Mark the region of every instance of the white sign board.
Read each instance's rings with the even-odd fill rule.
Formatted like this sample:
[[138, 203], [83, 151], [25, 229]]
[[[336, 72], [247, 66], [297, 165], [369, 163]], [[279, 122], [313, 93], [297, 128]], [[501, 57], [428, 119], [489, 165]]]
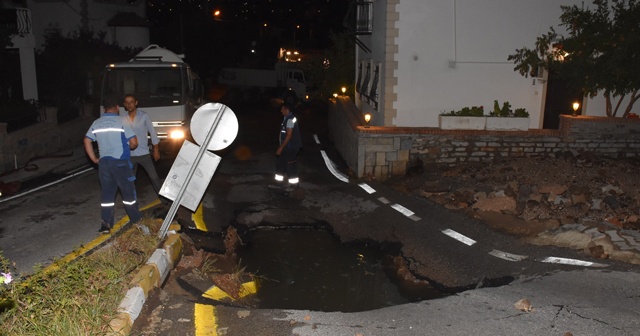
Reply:
[[[195, 212], [221, 160], [220, 157], [206, 150], [193, 175], [180, 202], [181, 205]], [[160, 195], [175, 201], [178, 194], [185, 181], [199, 151], [200, 147], [186, 140], [185, 140], [160, 190]]]

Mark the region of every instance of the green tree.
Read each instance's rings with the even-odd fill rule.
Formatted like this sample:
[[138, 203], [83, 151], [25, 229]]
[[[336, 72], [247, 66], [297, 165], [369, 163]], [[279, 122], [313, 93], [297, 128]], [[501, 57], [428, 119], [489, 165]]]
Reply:
[[[92, 31], [73, 31], [66, 37], [57, 32], [46, 35], [44, 48], [36, 53], [36, 59], [39, 95], [42, 102], [55, 105], [80, 98], [96, 98], [99, 94], [100, 77], [105, 66], [110, 63], [129, 60], [137, 51], [130, 48], [122, 48], [116, 45], [104, 41], [105, 33], [98, 33], [96, 37]], [[91, 96], [87, 95], [87, 81], [91, 78], [94, 83], [94, 90]]]
[[310, 86], [309, 90], [315, 95], [315, 98], [324, 99], [329, 98], [334, 93], [338, 93], [342, 87], [353, 88], [354, 84], [355, 63], [354, 59], [355, 55], [355, 43], [349, 37], [346, 32], [342, 33], [337, 33], [331, 32], [330, 37], [332, 42], [332, 46], [320, 54], [312, 55], [308, 56], [301, 66], [305, 72], [306, 78]]
[[616, 117], [625, 98], [629, 98], [628, 104], [623, 110], [622, 117], [626, 117], [640, 97], [640, 2], [636, 0], [593, 0], [594, 8], [579, 6], [562, 6], [561, 25], [567, 29], [567, 36], [560, 35], [551, 27], [549, 32], [538, 37], [533, 49], [526, 48], [516, 49], [516, 53], [507, 57], [517, 65], [514, 69], [524, 76], [535, 75], [541, 71], [553, 69], [572, 87], [580, 90], [584, 96], [593, 97], [602, 92], [606, 101], [606, 115]]

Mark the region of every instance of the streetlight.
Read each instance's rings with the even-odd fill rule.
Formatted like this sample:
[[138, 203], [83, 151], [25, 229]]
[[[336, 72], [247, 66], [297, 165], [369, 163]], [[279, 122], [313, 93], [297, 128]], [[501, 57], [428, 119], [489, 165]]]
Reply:
[[577, 111], [580, 107], [580, 104], [578, 102], [574, 102], [572, 105], [573, 110], [572, 117], [576, 117], [577, 115]]

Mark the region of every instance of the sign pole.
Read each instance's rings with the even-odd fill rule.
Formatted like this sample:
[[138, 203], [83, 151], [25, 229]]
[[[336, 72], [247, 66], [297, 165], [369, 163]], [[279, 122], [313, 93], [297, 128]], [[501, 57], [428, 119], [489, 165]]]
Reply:
[[158, 233], [158, 238], [163, 239], [167, 233], [169, 225], [173, 220], [176, 213], [180, 205], [181, 201], [194, 174], [204, 154], [208, 149], [209, 142], [210, 142], [226, 109], [226, 105], [221, 105], [224, 107], [219, 110], [217, 115], [202, 144], [199, 144], [200, 148], [192, 165], [185, 179], [185, 181], [178, 192], [166, 216]]

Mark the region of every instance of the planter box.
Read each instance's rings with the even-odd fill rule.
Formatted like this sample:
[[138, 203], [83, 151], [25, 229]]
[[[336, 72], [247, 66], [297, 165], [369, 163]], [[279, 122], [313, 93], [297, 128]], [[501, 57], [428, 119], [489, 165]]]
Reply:
[[528, 117], [519, 118], [513, 117], [486, 117], [486, 130], [499, 130], [522, 131], [526, 131], [529, 129], [530, 121]]
[[460, 116], [447, 116], [439, 115], [439, 125], [440, 129], [447, 130], [484, 130], [486, 123], [486, 117]]

